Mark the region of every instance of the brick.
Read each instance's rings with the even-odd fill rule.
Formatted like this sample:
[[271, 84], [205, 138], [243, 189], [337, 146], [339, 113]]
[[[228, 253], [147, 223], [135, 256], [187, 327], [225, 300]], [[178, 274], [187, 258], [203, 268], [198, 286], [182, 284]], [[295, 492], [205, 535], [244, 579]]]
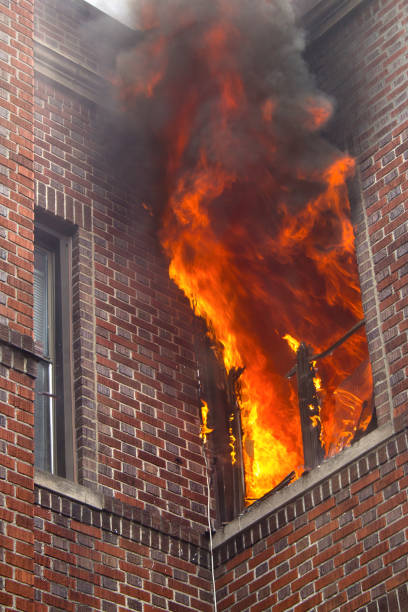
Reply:
[[[74, 294], [79, 298], [74, 307], [75, 387], [79, 482], [116, 498], [104, 513], [37, 491], [36, 559], [43, 572], [70, 565], [75, 586], [37, 578], [36, 606], [43, 608], [122, 610], [133, 609], [211, 610], [208, 568], [191, 561], [197, 553], [171, 534], [183, 527], [193, 539], [205, 529], [206, 493], [205, 465], [197, 437], [199, 429], [195, 359], [189, 308], [169, 282], [166, 265], [157, 254], [145, 222], [139, 224], [129, 216], [127, 201], [136, 199], [116, 184], [111, 167], [105, 170], [92, 135], [97, 116], [95, 108], [78, 95], [36, 75], [36, 175], [39, 181], [37, 203], [55, 218], [63, 215], [77, 226], [74, 242]], [[384, 468], [392, 455], [398, 464], [379, 476], [377, 464], [366, 466], [364, 456], [333, 476], [330, 488], [326, 479], [299, 500], [277, 510], [273, 517], [216, 553], [227, 557], [219, 579], [235, 592], [248, 584], [241, 603], [224, 592], [221, 609], [325, 610], [344, 609], [375, 612], [367, 598], [376, 595], [375, 611], [394, 605], [397, 592], [401, 610], [408, 600], [399, 555], [406, 533], [406, 475], [392, 444], [385, 452], [378, 447], [378, 461]], [[358, 152], [365, 202], [351, 202], [360, 228], [367, 213], [370, 236], [356, 236], [361, 248], [359, 257], [373, 259], [383, 324], [371, 329], [374, 289], [366, 278], [362, 284], [373, 365], [379, 423], [391, 419], [385, 397], [391, 384], [394, 415], [402, 415], [407, 390], [403, 388], [405, 306], [401, 281], [407, 255], [404, 237], [405, 160], [408, 124], [401, 109], [384, 108], [383, 97], [402, 96], [404, 84], [396, 81], [405, 71], [403, 48], [397, 48], [403, 29], [391, 29], [402, 20], [391, 1], [385, 0], [375, 15], [367, 2], [306, 49], [311, 63], [319, 64], [318, 85], [338, 98], [338, 109], [327, 129]], [[4, 0], [1, 17], [7, 39], [1, 39], [3, 85], [6, 93], [0, 144], [14, 154], [1, 162], [4, 172], [15, 173], [2, 188], [1, 219], [31, 229], [33, 135], [29, 128], [32, 54], [29, 46], [32, 3], [10, 8]], [[23, 534], [30, 533], [29, 524], [14, 514], [28, 517], [33, 486], [29, 446], [23, 446], [23, 438], [32, 444], [31, 423], [22, 418], [17, 426], [6, 427], [3, 440], [8, 446], [17, 443], [25, 455], [2, 452], [9, 470], [20, 464], [14, 476], [0, 481], [7, 503], [1, 506], [14, 529], [4, 539], [7, 560], [30, 574], [34, 547]], [[69, 1], [59, 11], [50, 0], [37, 0], [37, 37], [57, 52], [78, 57], [95, 72], [98, 68], [91, 44], [80, 43], [78, 32], [85, 16]], [[29, 290], [7, 282], [10, 276], [31, 284], [32, 264], [27, 254], [29, 236], [7, 225], [16, 253], [3, 244], [4, 281], [14, 291], [0, 295], [2, 318], [31, 335]], [[11, 609], [24, 609], [23, 595], [33, 602], [33, 592], [24, 591], [0, 602]], [[336, 579], [313, 596], [316, 582], [337, 571], [345, 592], [336, 592]], [[89, 288], [94, 281], [97, 289], [98, 331], [95, 338], [93, 305], [89, 302]], [[266, 581], [286, 578], [292, 581], [271, 595]], [[95, 347], [98, 358], [100, 393], [97, 403], [93, 375]], [[358, 558], [367, 570], [367, 589], [361, 592], [363, 576], [354, 564]], [[10, 379], [3, 388], [8, 393], [16, 392], [19, 381]], [[12, 410], [28, 410], [21, 403], [4, 401]], [[169, 577], [178, 570], [185, 577], [176, 585]], [[168, 522], [150, 529], [158, 513]], [[398, 572], [385, 578], [381, 573], [391, 564]], [[306, 512], [308, 523], [294, 523], [294, 511], [299, 519]], [[385, 359], [389, 365], [391, 378], [382, 376]], [[8, 503], [14, 493], [20, 505]], [[382, 25], [381, 35], [375, 36], [377, 23]], [[11, 115], [19, 105], [14, 127]], [[97, 265], [93, 279], [90, 261]], [[23, 388], [21, 398], [31, 402]], [[402, 343], [391, 335], [394, 328]]]

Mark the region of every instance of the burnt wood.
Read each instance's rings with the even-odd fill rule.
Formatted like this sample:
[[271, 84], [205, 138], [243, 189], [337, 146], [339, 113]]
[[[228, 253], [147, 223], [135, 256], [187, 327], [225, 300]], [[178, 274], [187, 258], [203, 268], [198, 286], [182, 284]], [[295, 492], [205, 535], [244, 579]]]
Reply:
[[[244, 473], [242, 453], [242, 437], [239, 405], [237, 399], [240, 387], [238, 379], [243, 369], [232, 369], [228, 375], [221, 360], [222, 350], [205, 333], [205, 325], [196, 320], [196, 341], [195, 346], [198, 359], [199, 381], [199, 396], [208, 403], [208, 427], [214, 430], [208, 436], [205, 452], [208, 453], [211, 470], [211, 479], [216, 498], [217, 515], [216, 524], [219, 526], [230, 521], [241, 513], [244, 507]], [[232, 463], [230, 443], [230, 432], [235, 438], [236, 463]]]
[[321, 430], [319, 401], [313, 379], [315, 374], [313, 365], [311, 363], [309, 349], [305, 343], [301, 343], [297, 352], [297, 364], [296, 369], [297, 373], [298, 399], [302, 433], [304, 462], [304, 466], [305, 470], [309, 470], [319, 465], [322, 461], [324, 457], [324, 451], [320, 439]]
[[[338, 340], [327, 349], [320, 353], [314, 355], [310, 357], [310, 361], [316, 361], [330, 354], [337, 348], [340, 346], [350, 337], [357, 331], [365, 324], [365, 319], [363, 319], [358, 322], [345, 334]], [[286, 378], [291, 378], [296, 372], [296, 365], [286, 374]]]

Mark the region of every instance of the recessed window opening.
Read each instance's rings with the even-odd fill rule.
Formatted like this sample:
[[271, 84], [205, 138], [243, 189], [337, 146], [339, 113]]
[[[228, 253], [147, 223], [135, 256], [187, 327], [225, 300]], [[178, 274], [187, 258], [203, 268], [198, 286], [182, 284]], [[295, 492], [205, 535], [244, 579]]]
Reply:
[[73, 431], [72, 422], [72, 373], [71, 350], [71, 239], [37, 226], [35, 234], [34, 263], [34, 337], [40, 357], [38, 365], [35, 392], [35, 467], [56, 475], [73, 479], [74, 475]]
[[[368, 358], [364, 318], [334, 342], [319, 353], [315, 353], [312, 346], [289, 337], [285, 338], [292, 352], [293, 367], [282, 377], [282, 385], [287, 387], [292, 407], [297, 406], [298, 413], [290, 418], [300, 422], [301, 441], [303, 461], [291, 469], [272, 488], [258, 496], [248, 495], [245, 483], [245, 454], [251, 458], [253, 451], [251, 444], [246, 443], [241, 421], [242, 393], [240, 378], [245, 370], [233, 368], [227, 373], [221, 359], [220, 348], [208, 338], [199, 351], [200, 369], [200, 394], [208, 406], [209, 448], [212, 455], [213, 479], [217, 502], [217, 519], [219, 524], [229, 522], [247, 506], [276, 490], [281, 489], [359, 440], [377, 426], [370, 362]], [[272, 456], [275, 450], [270, 448]]]

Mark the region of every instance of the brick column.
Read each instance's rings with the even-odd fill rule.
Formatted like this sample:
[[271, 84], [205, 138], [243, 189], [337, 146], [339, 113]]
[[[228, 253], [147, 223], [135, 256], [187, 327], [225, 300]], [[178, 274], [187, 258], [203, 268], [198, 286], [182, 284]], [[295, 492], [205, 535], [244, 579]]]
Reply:
[[0, 540], [2, 551], [0, 555], [0, 605], [15, 610], [34, 610], [33, 569], [33, 398], [34, 368], [32, 331], [33, 273], [33, 43], [33, 0], [1, 0], [0, 7], [0, 313], [0, 517], [2, 521]]

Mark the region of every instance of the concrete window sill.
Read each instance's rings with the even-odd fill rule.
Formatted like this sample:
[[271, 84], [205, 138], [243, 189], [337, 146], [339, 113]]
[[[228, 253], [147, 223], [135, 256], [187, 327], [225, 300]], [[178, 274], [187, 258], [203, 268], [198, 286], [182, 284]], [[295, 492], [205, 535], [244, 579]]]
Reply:
[[97, 509], [103, 509], [103, 499], [102, 495], [83, 486], [71, 481], [37, 469], [36, 468], [34, 476], [34, 484], [42, 488], [48, 489], [52, 492], [69, 498]]

